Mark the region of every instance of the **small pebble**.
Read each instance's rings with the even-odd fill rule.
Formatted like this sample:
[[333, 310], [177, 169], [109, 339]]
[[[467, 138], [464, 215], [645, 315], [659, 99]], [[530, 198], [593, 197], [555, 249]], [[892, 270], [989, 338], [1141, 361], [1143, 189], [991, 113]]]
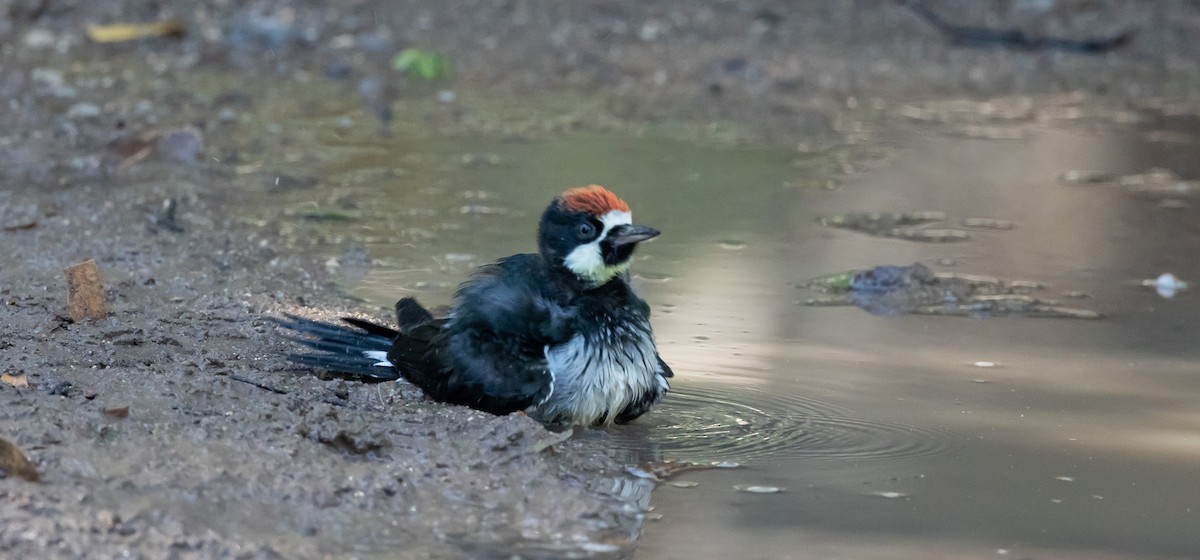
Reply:
[[74, 119], [94, 118], [101, 114], [101, 108], [96, 104], [88, 102], [80, 102], [71, 106], [67, 111], [67, 117]]
[[1060, 178], [1061, 181], [1068, 184], [1093, 184], [1111, 182], [1117, 178], [1113, 175], [1108, 173], [1094, 171], [1072, 170], [1064, 173]]
[[630, 466], [631, 467], [626, 467], [625, 471], [629, 474], [637, 478], [651, 480], [658, 480], [657, 476], [650, 472], [639, 468]]
[[638, 35], [641, 40], [647, 42], [652, 42], [658, 38], [662, 30], [659, 24], [654, 21], [646, 21], [639, 30]]
[[785, 490], [782, 488], [773, 486], [751, 485], [735, 485], [734, 489], [742, 492], [760, 494], [769, 494], [780, 493]]
[[75, 88], [65, 85], [65, 76], [61, 70], [48, 68], [35, 68], [30, 71], [30, 78], [45, 90], [51, 96], [64, 99], [76, 97], [77, 91]]
[[33, 29], [26, 34], [24, 42], [26, 47], [38, 49], [53, 47], [57, 37], [50, 31], [43, 29]]
[[380, 100], [383, 96], [385, 92], [385, 85], [383, 81], [376, 77], [367, 77], [359, 81], [358, 88], [358, 94], [369, 102], [374, 102]]
[[909, 494], [905, 493], [890, 491], [881, 491], [877, 492], [873, 492], [872, 495], [883, 498], [888, 499], [905, 499], [909, 497]]
[[228, 107], [223, 107], [217, 112], [216, 119], [220, 124], [229, 124], [235, 122], [238, 117], [237, 111], [235, 109]]
[[673, 481], [669, 483], [672, 487], [681, 488], [693, 488], [698, 486], [699, 484], [698, 482], [690, 481]]
[[187, 163], [196, 161], [204, 151], [205, 147], [203, 136], [199, 129], [192, 127], [184, 127], [177, 129], [165, 131], [157, 138], [156, 147], [165, 158], [175, 161]]

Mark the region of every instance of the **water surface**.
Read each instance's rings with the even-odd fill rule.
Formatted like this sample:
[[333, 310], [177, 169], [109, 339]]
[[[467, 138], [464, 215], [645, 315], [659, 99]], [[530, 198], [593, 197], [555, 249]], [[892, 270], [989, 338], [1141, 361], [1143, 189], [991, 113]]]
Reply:
[[[618, 456], [632, 463], [664, 459], [739, 462], [743, 468], [683, 473], [675, 478], [699, 484], [658, 488], [638, 558], [1188, 558], [1200, 552], [1200, 394], [1200, 307], [1192, 292], [1167, 301], [1136, 284], [1167, 270], [1185, 279], [1200, 279], [1200, 217], [1188, 198], [1169, 204], [1113, 186], [1064, 186], [1057, 177], [1074, 168], [1125, 174], [1163, 166], [1188, 179], [1198, 176], [1194, 122], [1177, 121], [1147, 125], [1035, 129], [1024, 142], [950, 138], [932, 130], [897, 130], [879, 140], [893, 155], [833, 184], [828, 171], [861, 151], [852, 147], [807, 155], [776, 148], [704, 146], [663, 137], [563, 137], [548, 141], [325, 138], [341, 154], [308, 168], [337, 191], [318, 200], [303, 190], [282, 195], [294, 207], [343, 208], [353, 219], [327, 225], [331, 241], [359, 241], [375, 263], [350, 278], [355, 293], [383, 307], [408, 294], [439, 306], [473, 267], [511, 253], [533, 251], [536, 217], [553, 195], [567, 187], [597, 182], [611, 188], [632, 204], [635, 221], [662, 229], [664, 235], [640, 248], [634, 267], [636, 285], [652, 306], [661, 353], [676, 371], [672, 392], [660, 408], [632, 425], [585, 435], [607, 439]], [[1050, 285], [1050, 295], [1066, 293], [1107, 316], [1102, 320], [878, 316], [852, 308], [805, 307], [797, 282], [823, 273], [921, 261], [938, 270], [1026, 279]], [[997, 218], [1015, 223], [1010, 231], [974, 231], [965, 243], [929, 244], [823, 228], [816, 217], [856, 210], [938, 210], [956, 218]], [[1144, 127], [1174, 129], [1173, 142], [1148, 142]], [[784, 488], [774, 495], [739, 492], [735, 484]], [[336, 255], [332, 266], [351, 270], [349, 255]]]

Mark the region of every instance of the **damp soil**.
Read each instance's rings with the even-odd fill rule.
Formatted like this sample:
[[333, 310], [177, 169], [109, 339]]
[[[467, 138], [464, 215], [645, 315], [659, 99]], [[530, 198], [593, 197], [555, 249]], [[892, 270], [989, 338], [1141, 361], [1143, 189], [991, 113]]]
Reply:
[[[477, 3], [303, 2], [30, 2], [0, 1], [0, 249], [0, 371], [28, 384], [0, 383], [0, 437], [14, 444], [37, 470], [37, 483], [8, 472], [0, 483], [0, 548], [17, 557], [62, 557], [621, 557], [633, 554], [644, 529], [650, 484], [626, 473], [623, 436], [594, 431], [566, 440], [525, 418], [492, 416], [429, 402], [404, 384], [366, 384], [321, 376], [290, 366], [267, 318], [286, 311], [327, 318], [347, 313], [382, 318], [381, 301], [345, 286], [371, 277], [374, 245], [414, 243], [440, 234], [469, 244], [460, 227], [415, 211], [384, 216], [367, 239], [339, 235], [331, 223], [374, 216], [374, 201], [355, 195], [355, 185], [397, 180], [415, 197], [432, 196], [467, 219], [497, 215], [530, 223], [541, 202], [563, 187], [531, 173], [504, 205], [474, 198], [438, 174], [447, 166], [469, 169], [462, 177], [484, 181], [495, 161], [486, 150], [459, 150], [447, 161], [423, 159], [424, 147], [481, 138], [518, 143], [544, 141], [579, 132], [737, 145], [768, 143], [796, 153], [830, 155], [795, 188], [824, 189], [878, 158], [867, 145], [873, 124], [886, 113], [941, 126], [965, 137], [1003, 140], [1021, 134], [1005, 119], [1038, 120], [1037, 108], [1117, 120], [1141, 108], [1194, 115], [1200, 86], [1198, 11], [1192, 4], [1120, 2], [929, 3], [955, 23], [1020, 26], [1026, 35], [1095, 37], [1136, 30], [1129, 44], [1101, 55], [955, 46], [899, 3], [662, 2], [651, 4], [503, 2]], [[95, 258], [107, 296], [107, 317], [76, 322], [68, 318], [64, 267]], [[86, 24], [162, 19], [183, 20], [186, 36], [101, 45], [88, 42]], [[453, 78], [432, 85], [405, 78], [390, 68], [393, 54], [412, 46], [446, 53], [454, 62]], [[903, 103], [947, 97], [1007, 99], [988, 105]], [[825, 442], [829, 456], [863, 454], [866, 443]], [[740, 240], [710, 239], [699, 250], [738, 250]], [[679, 207], [662, 192], [651, 201], [660, 217]], [[937, 442], [910, 445], [913, 457], [938, 453]], [[441, 261], [468, 270], [467, 248]], [[396, 142], [408, 142], [414, 155], [394, 162]], [[740, 446], [737, 432], [702, 449]], [[679, 402], [722, 400], [695, 389]], [[729, 417], [753, 416], [733, 401]]]

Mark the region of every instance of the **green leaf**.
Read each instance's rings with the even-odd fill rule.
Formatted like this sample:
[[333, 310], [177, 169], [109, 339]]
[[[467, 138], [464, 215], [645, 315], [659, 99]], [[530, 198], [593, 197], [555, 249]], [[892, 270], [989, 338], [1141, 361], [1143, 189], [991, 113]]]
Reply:
[[426, 55], [418, 49], [410, 48], [401, 51], [393, 58], [393, 66], [397, 71], [406, 72], [415, 64], [417, 59]]
[[393, 66], [397, 71], [428, 81], [432, 81], [445, 77], [450, 73], [451, 65], [448, 57], [436, 53], [413, 48], [401, 50], [393, 59]]

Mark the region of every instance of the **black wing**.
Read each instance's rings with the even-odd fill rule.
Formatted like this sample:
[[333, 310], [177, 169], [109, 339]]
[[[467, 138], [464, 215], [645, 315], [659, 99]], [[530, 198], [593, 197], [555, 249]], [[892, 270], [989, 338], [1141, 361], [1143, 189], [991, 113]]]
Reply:
[[406, 297], [398, 301], [395, 305], [398, 326], [403, 333], [429, 325], [444, 323], [444, 319], [442, 320], [435, 319], [431, 312], [424, 307], [414, 298], [410, 297]]
[[441, 400], [437, 393], [438, 386], [448, 375], [445, 365], [441, 359], [442, 329], [447, 320], [436, 318], [414, 298], [403, 298], [395, 304], [399, 330], [393, 339], [387, 354], [388, 360], [403, 377], [423, 390], [433, 398]]
[[553, 286], [538, 255], [527, 254], [514, 256], [483, 268], [461, 287], [456, 296], [452, 318], [444, 329], [445, 344], [443, 358], [448, 367], [449, 374], [433, 394], [434, 398], [499, 414], [505, 414], [535, 406], [550, 394], [553, 379], [545, 359], [545, 346], [567, 340], [573, 331], [573, 315], [554, 299]]

